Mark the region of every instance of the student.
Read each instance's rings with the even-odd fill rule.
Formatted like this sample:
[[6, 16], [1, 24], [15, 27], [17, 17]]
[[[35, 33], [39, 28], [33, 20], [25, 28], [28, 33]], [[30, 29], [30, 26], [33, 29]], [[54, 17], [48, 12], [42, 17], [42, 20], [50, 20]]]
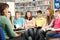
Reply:
[[46, 34], [46, 40], [48, 40], [50, 37], [49, 36], [59, 33], [58, 34], [60, 33], [60, 10], [56, 10], [55, 13], [56, 14], [58, 15], [55, 15], [56, 17], [54, 24], [54, 27], [52, 28], [47, 28], [47, 30], [51, 30], [52, 31], [48, 31]]
[[8, 17], [5, 16], [8, 15], [8, 11], [9, 5], [5, 3], [0, 3], [0, 26], [3, 28], [4, 32], [5, 39], [9, 39], [8, 40], [11, 38], [15, 39], [13, 38], [16, 37], [20, 36], [20, 35], [13, 31], [11, 22], [10, 21]]
[[[40, 9], [38, 12], [37, 10], [37, 16], [35, 20], [36, 28], [37, 26], [36, 32], [36, 36], [35, 40], [39, 40], [41, 38], [38, 38], [39, 34], [38, 36], [39, 33], [39, 30], [44, 27], [45, 27], [46, 23], [46, 19], [44, 17], [43, 19], [42, 12]], [[41, 40], [43, 39], [42, 37]], [[40, 33], [40, 35], [41, 35], [41, 34]]]
[[47, 8], [46, 15], [47, 15], [46, 18], [46, 23], [47, 25], [45, 26], [52, 27], [53, 26], [54, 20], [55, 18], [53, 14], [54, 14], [54, 12], [51, 8]]
[[32, 13], [29, 11], [27, 11], [25, 15], [25, 25], [24, 25], [26, 29], [33, 28], [35, 25], [35, 21], [33, 17], [32, 18]]
[[22, 28], [23, 30], [24, 22], [24, 18], [21, 17], [21, 12], [16, 11], [15, 14], [14, 24], [16, 27], [17, 28]]
[[24, 25], [26, 30], [25, 33], [25, 38], [28, 40], [28, 38], [29, 36], [33, 37], [33, 29], [35, 26], [35, 21], [33, 17], [32, 18], [32, 14], [31, 11], [27, 11], [25, 15], [25, 25]]
[[[38, 32], [39, 34], [38, 35], [40, 35], [40, 38], [42, 38], [46, 36], [46, 32], [50, 30], [46, 30], [46, 28], [50, 28], [50, 27], [53, 27], [54, 24], [54, 20], [55, 18], [53, 14], [54, 14], [53, 10], [49, 8], [48, 7], [46, 13], [47, 16], [46, 16], [46, 23], [45, 23], [45, 26]], [[40, 35], [40, 34], [42, 34]], [[43, 35], [41, 36], [41, 35]], [[42, 37], [42, 36], [44, 36]], [[43, 40], [44, 40], [44, 39]]]
[[40, 9], [38, 12], [37, 10], [37, 16], [35, 20], [36, 27], [41, 27], [41, 29], [44, 25], [45, 26], [46, 19], [44, 17], [43, 19], [42, 12]]

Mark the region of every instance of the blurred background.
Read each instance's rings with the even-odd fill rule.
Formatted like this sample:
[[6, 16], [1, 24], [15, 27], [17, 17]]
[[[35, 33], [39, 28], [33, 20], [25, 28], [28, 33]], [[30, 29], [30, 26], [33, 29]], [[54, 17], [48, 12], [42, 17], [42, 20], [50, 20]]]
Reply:
[[[0, 2], [5, 2], [8, 3], [10, 5], [10, 11], [11, 11], [13, 17], [14, 16], [15, 11], [19, 11], [22, 12], [22, 14], [24, 16], [25, 12], [28, 10], [32, 12], [33, 16], [36, 16], [36, 11], [41, 10], [43, 11], [43, 16], [45, 17], [46, 14], [45, 14], [46, 12], [45, 12], [48, 7], [52, 8], [52, 9], [56, 9], [54, 8], [54, 3], [58, 8], [60, 4], [59, 4], [54, 1], [57, 1], [60, 2], [59, 0], [0, 0]], [[55, 3], [56, 3], [56, 4]]]

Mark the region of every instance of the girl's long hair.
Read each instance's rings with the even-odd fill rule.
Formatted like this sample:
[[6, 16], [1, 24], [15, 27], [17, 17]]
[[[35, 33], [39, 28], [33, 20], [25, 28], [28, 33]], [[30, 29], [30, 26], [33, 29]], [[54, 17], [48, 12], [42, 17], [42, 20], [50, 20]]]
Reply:
[[[26, 19], [31, 20], [32, 20], [32, 15], [31, 11], [27, 11], [25, 15], [25, 19]], [[28, 18], [27, 16], [27, 12], [30, 12], [31, 16], [30, 15], [29, 19]]]
[[51, 22], [52, 21], [54, 12], [53, 9], [49, 8], [46, 9], [50, 12], [50, 13], [49, 17], [48, 14], [46, 17], [48, 23], [48, 21]]

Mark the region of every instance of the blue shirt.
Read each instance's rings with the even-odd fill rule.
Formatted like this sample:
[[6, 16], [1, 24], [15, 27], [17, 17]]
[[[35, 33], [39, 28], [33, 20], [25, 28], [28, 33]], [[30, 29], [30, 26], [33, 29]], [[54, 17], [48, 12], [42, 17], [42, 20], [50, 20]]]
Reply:
[[18, 21], [15, 17], [14, 21], [14, 25], [18, 24], [19, 26], [19, 28], [23, 27], [24, 22], [24, 18], [20, 18]]

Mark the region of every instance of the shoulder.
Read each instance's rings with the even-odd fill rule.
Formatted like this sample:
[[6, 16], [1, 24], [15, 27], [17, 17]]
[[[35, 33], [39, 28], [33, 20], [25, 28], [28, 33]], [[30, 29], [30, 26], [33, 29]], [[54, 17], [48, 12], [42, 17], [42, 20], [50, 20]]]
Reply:
[[5, 22], [7, 19], [5, 16], [0, 16], [0, 22]]
[[5, 23], [5, 24], [9, 22], [10, 22], [9, 18], [5, 16], [0, 16], [0, 21]]
[[7, 18], [4, 16], [0, 16], [0, 18]]
[[35, 20], [39, 19], [37, 18], [36, 16]]
[[35, 21], [38, 21], [40, 19], [37, 17], [36, 16]]
[[26, 21], [25, 20], [22, 16], [21, 19], [22, 21]]
[[46, 18], [43, 18], [41, 19], [46, 21]]
[[24, 18], [22, 16], [20, 19], [24, 20]]
[[46, 20], [44, 19], [46, 18], [42, 17], [43, 20]]
[[7, 20], [8, 18], [4, 16], [0, 16], [0, 19]]

